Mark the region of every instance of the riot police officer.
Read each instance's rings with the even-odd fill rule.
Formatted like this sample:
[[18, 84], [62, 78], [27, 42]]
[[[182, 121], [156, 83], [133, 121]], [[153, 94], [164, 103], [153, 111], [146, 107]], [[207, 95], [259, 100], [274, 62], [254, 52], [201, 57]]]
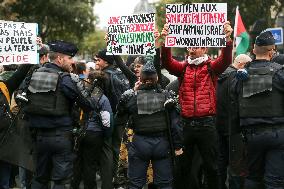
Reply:
[[24, 108], [26, 114], [29, 122], [29, 126], [36, 131], [36, 170], [32, 184], [32, 189], [43, 188], [47, 188], [49, 182], [51, 179], [54, 183], [54, 189], [69, 188], [70, 184], [70, 179], [72, 175], [73, 163], [74, 156], [72, 150], [71, 132], [73, 123], [71, 115], [71, 107], [76, 102], [83, 110], [88, 111], [92, 110], [93, 106], [90, 100], [86, 95], [86, 91], [73, 81], [70, 75], [71, 65], [73, 62], [73, 58], [77, 52], [77, 47], [72, 43], [61, 41], [55, 41], [48, 43], [50, 50], [49, 55], [51, 62], [45, 64], [34, 72], [28, 82], [28, 88], [27, 93], [28, 101]]
[[[157, 73], [153, 65], [153, 60], [148, 57], [146, 63], [143, 67], [140, 80], [141, 85], [137, 86], [137, 91], [132, 89], [125, 92], [122, 96], [117, 107], [117, 119], [124, 119], [126, 123], [128, 120], [129, 127], [133, 129], [134, 133], [133, 139], [128, 150], [128, 160], [129, 164], [128, 168], [129, 184], [130, 189], [142, 188], [146, 183], [146, 173], [150, 160], [152, 162], [154, 173], [154, 184], [163, 189], [167, 188], [168, 189], [172, 188], [172, 182], [173, 178], [172, 171], [172, 167], [170, 155], [170, 145], [167, 130], [170, 124], [166, 122], [170, 116], [167, 116], [166, 110], [164, 104], [169, 102], [172, 97], [170, 93], [163, 90], [157, 85]], [[177, 153], [182, 153], [181, 146], [176, 130], [172, 128], [171, 133], [173, 137], [173, 145]]]
[[275, 41], [271, 31], [264, 31], [256, 39], [253, 51], [256, 57], [253, 61], [246, 66], [247, 77], [242, 77], [243, 79], [239, 80], [235, 88], [239, 97], [239, 109], [240, 125], [243, 131], [247, 141], [248, 174], [245, 180], [245, 189], [254, 189], [263, 188], [263, 183], [267, 189], [278, 189], [283, 188], [284, 180], [284, 164], [283, 160], [284, 150], [284, 80], [284, 70], [282, 66], [271, 61], [271, 60], [275, 52]]

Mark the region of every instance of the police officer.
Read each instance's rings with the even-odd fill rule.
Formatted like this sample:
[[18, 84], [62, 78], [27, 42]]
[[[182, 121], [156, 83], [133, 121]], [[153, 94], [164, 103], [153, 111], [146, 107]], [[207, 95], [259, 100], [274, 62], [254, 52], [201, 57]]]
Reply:
[[[163, 90], [157, 85], [157, 74], [153, 64], [153, 59], [148, 59], [142, 70], [140, 79], [141, 85], [137, 86], [137, 91], [132, 89], [125, 92], [122, 96], [117, 107], [117, 119], [124, 119], [126, 123], [129, 120], [129, 125], [134, 131], [134, 136], [129, 148], [128, 157], [129, 167], [128, 165], [129, 187], [131, 189], [142, 188], [146, 183], [146, 173], [150, 160], [152, 162], [154, 173], [154, 184], [163, 189], [165, 188], [169, 189], [172, 188], [172, 182], [173, 178], [172, 171], [172, 166], [170, 156], [170, 146], [169, 139], [167, 136], [167, 119], [168, 119], [164, 105], [171, 98], [170, 93]], [[173, 144], [179, 155], [182, 151], [175, 129], [172, 130], [174, 140]]]
[[246, 79], [239, 80], [235, 88], [239, 97], [239, 107], [240, 125], [244, 132], [247, 142], [248, 174], [245, 180], [245, 189], [257, 189], [262, 188], [263, 182], [266, 189], [282, 189], [284, 185], [284, 163], [283, 159], [284, 155], [284, 85], [284, 70], [282, 66], [270, 61], [275, 52], [275, 41], [271, 31], [264, 31], [256, 39], [253, 51], [256, 57], [246, 68], [247, 70], [248, 78]]
[[47, 188], [49, 182], [51, 179], [54, 183], [54, 189], [69, 188], [70, 186], [70, 179], [72, 175], [73, 163], [73, 159], [71, 135], [72, 126], [71, 107], [76, 102], [83, 110], [88, 111], [92, 110], [93, 106], [90, 100], [86, 95], [84, 89], [79, 87], [80, 85], [75, 83], [70, 76], [71, 66], [73, 62], [73, 58], [77, 52], [77, 48], [74, 44], [62, 41], [55, 41], [48, 43], [50, 50], [49, 55], [51, 62], [45, 64], [34, 72], [28, 82], [28, 89], [27, 93], [28, 101], [24, 108], [25, 112], [27, 115], [30, 127], [36, 131], [36, 169], [32, 185], [32, 189], [43, 188]]

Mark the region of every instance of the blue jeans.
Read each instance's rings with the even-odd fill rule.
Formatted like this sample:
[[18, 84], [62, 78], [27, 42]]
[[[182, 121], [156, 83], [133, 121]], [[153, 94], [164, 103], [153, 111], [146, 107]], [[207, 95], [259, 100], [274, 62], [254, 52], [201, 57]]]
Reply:
[[1, 161], [0, 162], [0, 189], [9, 189], [9, 183], [11, 172], [12, 167], [11, 164]]
[[284, 183], [284, 125], [283, 128], [273, 128], [261, 129], [257, 128], [252, 130], [248, 130], [246, 135], [247, 139], [248, 161], [248, 169], [249, 173], [245, 181], [245, 189], [259, 189], [263, 187], [263, 183], [267, 189], [283, 189]]

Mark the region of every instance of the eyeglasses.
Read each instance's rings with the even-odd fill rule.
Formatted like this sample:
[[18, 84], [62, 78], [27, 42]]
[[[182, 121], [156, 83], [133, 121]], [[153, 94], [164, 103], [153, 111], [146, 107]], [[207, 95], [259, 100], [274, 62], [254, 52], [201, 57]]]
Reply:
[[187, 47], [187, 50], [189, 51], [192, 50], [190, 51], [195, 51], [199, 49], [202, 49], [204, 47]]

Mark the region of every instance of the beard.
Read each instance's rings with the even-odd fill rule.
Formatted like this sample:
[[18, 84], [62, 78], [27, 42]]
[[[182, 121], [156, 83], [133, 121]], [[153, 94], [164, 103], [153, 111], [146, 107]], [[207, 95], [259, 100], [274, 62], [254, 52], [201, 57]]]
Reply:
[[61, 68], [65, 71], [70, 73], [72, 70], [72, 66], [71, 65], [67, 63], [63, 63], [61, 66]]

